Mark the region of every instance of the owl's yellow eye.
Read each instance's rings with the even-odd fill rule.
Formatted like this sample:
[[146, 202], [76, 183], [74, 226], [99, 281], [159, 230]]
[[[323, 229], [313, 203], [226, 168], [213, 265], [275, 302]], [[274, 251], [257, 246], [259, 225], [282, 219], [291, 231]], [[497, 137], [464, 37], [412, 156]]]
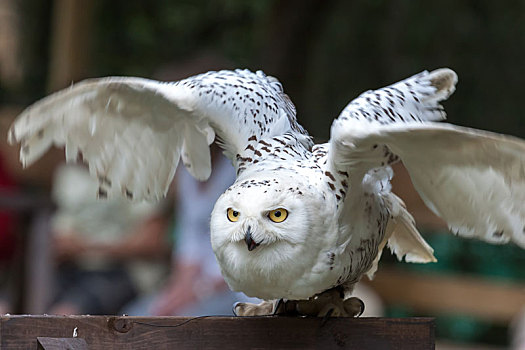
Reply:
[[233, 222], [237, 222], [239, 218], [240, 214], [239, 212], [232, 209], [233, 208], [228, 208], [227, 211], [227, 217], [229, 221]]
[[288, 211], [286, 209], [282, 208], [278, 208], [278, 209], [273, 210], [268, 213], [268, 218], [272, 221], [278, 223], [282, 222], [286, 219], [288, 215]]

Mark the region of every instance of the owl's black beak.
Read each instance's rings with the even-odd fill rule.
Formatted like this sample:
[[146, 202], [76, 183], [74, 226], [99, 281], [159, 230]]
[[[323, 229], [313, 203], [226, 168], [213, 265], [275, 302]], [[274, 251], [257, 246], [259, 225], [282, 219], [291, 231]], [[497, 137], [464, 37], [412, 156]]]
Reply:
[[251, 232], [251, 228], [249, 225], [245, 233], [245, 240], [248, 250], [251, 251], [258, 247], [260, 243], [256, 243], [252, 238]]

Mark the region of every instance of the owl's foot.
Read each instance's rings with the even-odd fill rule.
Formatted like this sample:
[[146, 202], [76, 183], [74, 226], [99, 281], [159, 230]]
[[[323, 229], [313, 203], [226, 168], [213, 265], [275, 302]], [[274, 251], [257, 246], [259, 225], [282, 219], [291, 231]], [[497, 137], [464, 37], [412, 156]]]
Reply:
[[358, 317], [364, 312], [365, 306], [362, 300], [356, 297], [352, 297], [345, 300], [344, 295], [340, 289], [335, 288], [319, 294], [307, 300], [286, 300], [280, 299], [278, 300], [264, 301], [258, 304], [248, 303], [236, 303], [233, 308], [233, 311], [236, 316], [265, 316], [270, 315], [293, 316], [308, 316], [323, 317], [327, 318], [332, 317]]
[[363, 301], [356, 297], [351, 297], [345, 300], [344, 295], [339, 289], [335, 288], [319, 294], [307, 300], [295, 301], [296, 305], [296, 310], [298, 314], [303, 315], [322, 317], [359, 317], [364, 312], [365, 306]]
[[234, 304], [233, 309], [234, 315], [239, 316], [263, 316], [272, 315], [276, 314], [278, 309], [281, 308], [282, 303], [282, 299], [277, 300], [263, 301], [259, 304], [239, 302]]

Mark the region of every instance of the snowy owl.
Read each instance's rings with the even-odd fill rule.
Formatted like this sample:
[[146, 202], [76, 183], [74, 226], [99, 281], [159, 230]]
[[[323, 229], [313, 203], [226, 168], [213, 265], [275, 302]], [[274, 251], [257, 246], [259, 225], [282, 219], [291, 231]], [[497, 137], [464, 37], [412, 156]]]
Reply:
[[134, 200], [157, 199], [166, 194], [180, 159], [191, 174], [199, 180], [207, 179], [211, 171], [209, 145], [216, 140], [237, 171], [236, 181], [217, 201], [211, 216], [211, 243], [224, 277], [231, 289], [266, 301], [259, 305], [238, 305], [235, 309], [239, 315], [271, 313], [283, 308], [304, 314], [322, 314], [355, 315], [360, 307], [351, 296], [353, 287], [363, 275], [372, 276], [386, 244], [399, 259], [421, 263], [435, 261], [433, 250], [419, 234], [401, 199], [391, 192], [392, 164], [401, 160], [408, 170], [413, 184], [428, 207], [447, 222], [452, 233], [497, 244], [511, 242], [525, 248], [525, 142], [516, 138], [437, 122], [446, 119], [441, 102], [453, 93], [458, 76], [449, 68], [426, 71], [384, 88], [365, 92], [347, 105], [331, 126], [331, 137], [328, 143], [314, 145], [310, 136], [297, 122], [295, 108], [278, 80], [263, 73], [244, 70], [210, 72], [175, 82], [163, 82], [131, 77], [113, 77], [83, 81], [29, 106], [17, 119], [9, 131], [9, 143], [21, 142], [20, 159], [25, 167], [38, 159], [51, 145], [64, 146], [67, 161], [82, 159], [99, 182], [98, 197], [122, 195]]

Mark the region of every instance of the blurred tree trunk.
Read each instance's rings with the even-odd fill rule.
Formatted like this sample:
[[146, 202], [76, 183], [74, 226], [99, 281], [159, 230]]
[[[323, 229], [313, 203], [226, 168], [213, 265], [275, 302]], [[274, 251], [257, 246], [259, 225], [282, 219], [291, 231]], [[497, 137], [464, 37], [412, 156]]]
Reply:
[[52, 33], [50, 59], [47, 90], [51, 92], [61, 89], [78, 80], [86, 77], [89, 67], [89, 59], [90, 37], [92, 33], [92, 16], [94, 5], [94, 1], [71, 0], [55, 0], [52, 17]]
[[2, 85], [12, 88], [21, 84], [23, 76], [23, 68], [21, 62], [19, 49], [20, 43], [19, 22], [20, 18], [13, 0], [4, 0], [0, 2], [0, 81]]
[[329, 18], [328, 13], [333, 4], [333, 0], [291, 0], [289, 1], [277, 1], [269, 12], [266, 20], [262, 21], [266, 29], [261, 39], [262, 43], [258, 57], [260, 67], [264, 66], [267, 73], [276, 76], [285, 86], [286, 92], [293, 96], [296, 103], [300, 104], [302, 85], [307, 68], [309, 55], [319, 37], [319, 28], [324, 28], [324, 22]]

